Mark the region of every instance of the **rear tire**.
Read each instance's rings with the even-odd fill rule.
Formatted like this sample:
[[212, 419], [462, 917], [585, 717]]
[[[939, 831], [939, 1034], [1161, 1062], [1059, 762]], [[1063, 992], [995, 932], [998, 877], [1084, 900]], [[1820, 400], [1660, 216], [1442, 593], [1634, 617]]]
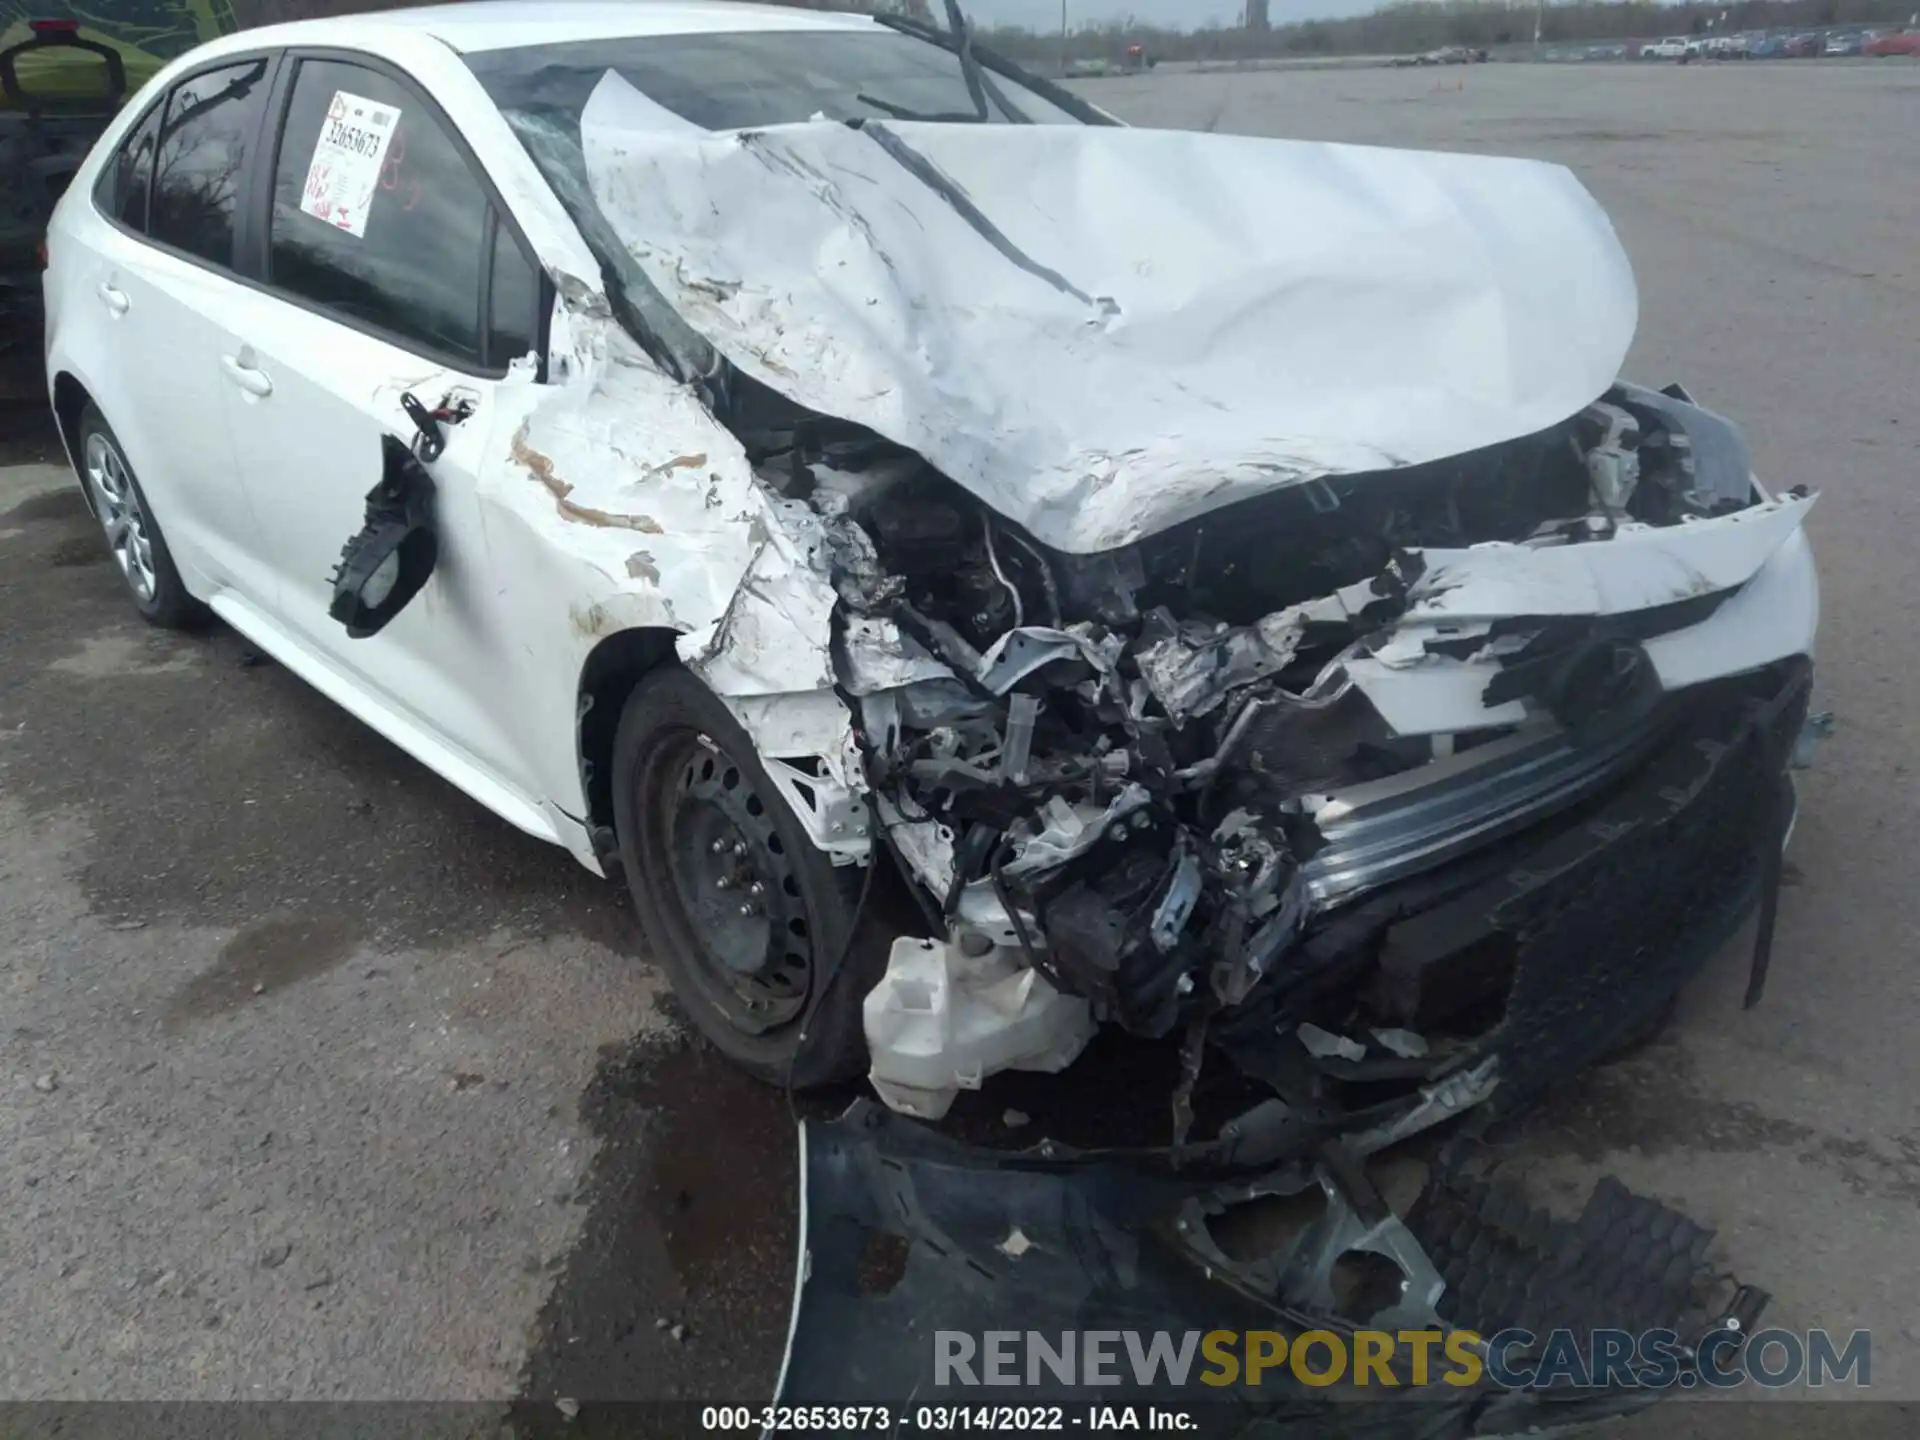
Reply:
[[766, 773], [750, 739], [723, 702], [691, 673], [669, 665], [645, 675], [625, 703], [615, 742], [612, 778], [616, 826], [623, 866], [645, 941], [695, 1025], [728, 1058], [763, 1081], [804, 1090], [856, 1077], [868, 1066], [861, 1004], [884, 968], [884, 955], [851, 943], [864, 871], [835, 865], [813, 843]]
[[152, 624], [167, 629], [189, 629], [204, 618], [204, 608], [187, 591], [156, 519], [118, 440], [98, 409], [89, 401], [80, 415], [74, 455], [110, 551], [136, 609]]

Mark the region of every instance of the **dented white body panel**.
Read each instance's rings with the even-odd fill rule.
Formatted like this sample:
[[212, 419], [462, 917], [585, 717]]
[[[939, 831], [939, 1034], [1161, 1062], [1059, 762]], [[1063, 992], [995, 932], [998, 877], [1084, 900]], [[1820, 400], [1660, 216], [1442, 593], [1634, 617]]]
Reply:
[[[746, 373], [808, 407], [862, 424], [913, 450], [1046, 544], [1074, 554], [1110, 549], [1250, 495], [1324, 475], [1379, 470], [1462, 453], [1539, 430], [1582, 408], [1615, 380], [1637, 320], [1633, 276], [1605, 214], [1564, 167], [1524, 160], [1124, 128], [818, 123], [721, 136], [660, 130], [632, 119], [631, 87], [609, 76], [586, 108], [581, 135], [595, 198], [640, 267], [689, 323]], [[888, 135], [947, 177], [1007, 243], [1000, 248], [875, 137]]]
[[1817, 576], [1802, 527], [1814, 497], [1772, 499], [1726, 516], [1672, 527], [1630, 525], [1606, 542], [1540, 547], [1502, 544], [1421, 552], [1429, 568], [1414, 589], [1414, 603], [1372, 654], [1351, 658], [1346, 672], [1393, 729], [1403, 735], [1445, 734], [1520, 723], [1528, 714], [1520, 701], [1489, 705], [1480, 697], [1496, 667], [1492, 655], [1455, 656], [1426, 650], [1426, 642], [1484, 635], [1492, 622], [1521, 616], [1551, 617], [1621, 615], [1727, 590], [1738, 591], [1701, 622], [1646, 640], [1644, 646], [1663, 688], [1672, 692], [1721, 676], [1743, 673], [1785, 657], [1811, 653], [1820, 612]]

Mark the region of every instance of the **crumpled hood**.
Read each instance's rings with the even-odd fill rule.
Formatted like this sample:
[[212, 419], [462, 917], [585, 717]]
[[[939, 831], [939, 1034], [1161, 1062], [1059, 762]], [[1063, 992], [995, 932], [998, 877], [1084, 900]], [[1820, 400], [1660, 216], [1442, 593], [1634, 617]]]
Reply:
[[1110, 549], [1253, 494], [1317, 477], [1421, 463], [1519, 437], [1568, 418], [1615, 380], [1636, 324], [1636, 297], [1629, 265], [1605, 215], [1566, 168], [1524, 160], [1126, 128], [821, 122], [728, 134], [662, 130], [656, 107], [609, 74], [582, 115], [583, 158], [598, 206], [639, 267], [691, 327], [743, 372], [813, 410], [861, 424], [916, 452], [1044, 543], [1074, 554]]

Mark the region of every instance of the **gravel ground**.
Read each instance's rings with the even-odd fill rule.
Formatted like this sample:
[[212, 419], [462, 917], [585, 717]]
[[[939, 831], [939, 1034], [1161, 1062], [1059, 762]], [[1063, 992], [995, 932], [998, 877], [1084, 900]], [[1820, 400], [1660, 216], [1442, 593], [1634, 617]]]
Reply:
[[[80, 502], [36, 427], [10, 418], [0, 472], [0, 1310], [0, 1397], [441, 1398], [664, 1396], [757, 1399], [776, 1370], [792, 1265], [792, 1132], [786, 1106], [680, 1036], [615, 890], [495, 820], [225, 632], [182, 638], [148, 632], [126, 606]], [[1825, 491], [1814, 521], [1827, 605], [1817, 705], [1837, 712], [1838, 733], [1806, 780], [1768, 1002], [1743, 1013], [1744, 942], [1710, 967], [1664, 1040], [1539, 1116], [1520, 1142], [1545, 1179], [1573, 1182], [1609, 1171], [1718, 1227], [1727, 1263], [1775, 1292], [1780, 1324], [1873, 1328], [1876, 1395], [1920, 1393], [1920, 1159], [1911, 857], [1920, 847], [1911, 759], [1917, 682], [1906, 633], [1920, 425], [1920, 190], [1911, 183], [1920, 66], [1892, 62], [1801, 66], [1544, 68], [1156, 76], [1088, 84], [1087, 92], [1135, 123], [1539, 156], [1571, 165], [1612, 213], [1641, 279], [1643, 315], [1630, 373], [1659, 384], [1674, 377], [1747, 424], [1765, 476]], [[993, 1089], [961, 1118], [980, 1129], [1010, 1103], [1042, 1115], [1047, 1099], [1025, 1080]], [[1643, 1428], [1731, 1434], [1714, 1406], [1668, 1406]], [[1063, 1125], [1096, 1109], [1085, 1079], [1060, 1103]], [[1135, 1058], [1120, 1051], [1089, 1073], [1121, 1078]]]

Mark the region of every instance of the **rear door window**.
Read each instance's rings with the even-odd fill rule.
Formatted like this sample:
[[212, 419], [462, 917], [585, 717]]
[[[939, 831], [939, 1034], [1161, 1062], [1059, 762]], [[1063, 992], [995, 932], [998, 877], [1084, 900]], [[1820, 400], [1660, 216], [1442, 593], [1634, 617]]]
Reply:
[[163, 101], [153, 106], [122, 145], [111, 163], [103, 167], [94, 195], [96, 204], [102, 213], [135, 231], [145, 234], [148, 218], [148, 201], [155, 149], [165, 107]]
[[497, 218], [488, 190], [454, 137], [414, 90], [371, 68], [328, 58], [301, 62], [279, 142], [269, 234], [269, 282], [275, 289], [420, 350], [477, 369], [503, 369], [510, 358], [532, 347], [532, 307], [524, 297], [537, 278], [510, 228], [500, 224], [495, 245], [488, 243]]
[[179, 84], [169, 96], [155, 154], [147, 232], [155, 241], [225, 268], [234, 267], [238, 199], [249, 161], [260, 138], [270, 69], [269, 60], [264, 57], [204, 72]]

